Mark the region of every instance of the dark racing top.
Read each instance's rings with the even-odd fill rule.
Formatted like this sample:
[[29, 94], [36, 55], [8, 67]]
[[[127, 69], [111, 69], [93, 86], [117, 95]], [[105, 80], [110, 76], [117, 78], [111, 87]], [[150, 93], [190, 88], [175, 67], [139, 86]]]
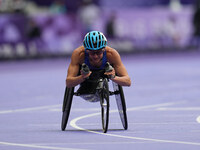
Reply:
[[[80, 94], [95, 94], [96, 90], [96, 88], [98, 85], [98, 80], [101, 78], [105, 78], [104, 72], [105, 74], [105, 68], [104, 70], [107, 61], [106, 52], [107, 51], [104, 51], [102, 61], [102, 65], [98, 68], [91, 66], [90, 62], [89, 61], [89, 55], [86, 51], [85, 54], [85, 59], [84, 61], [87, 66], [88, 64], [88, 66], [92, 73], [91, 74], [88, 79], [87, 79], [83, 82], [80, 84], [80, 87], [77, 92]], [[81, 69], [81, 66], [80, 67]]]

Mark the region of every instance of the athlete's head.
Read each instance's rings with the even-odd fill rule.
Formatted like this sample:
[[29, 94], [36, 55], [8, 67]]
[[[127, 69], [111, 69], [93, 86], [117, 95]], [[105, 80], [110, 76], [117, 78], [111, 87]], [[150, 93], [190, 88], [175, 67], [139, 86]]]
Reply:
[[83, 42], [83, 44], [86, 50], [99, 50], [106, 47], [107, 43], [107, 40], [103, 33], [102, 33], [98, 31], [90, 31], [92, 32], [88, 32], [85, 36]]

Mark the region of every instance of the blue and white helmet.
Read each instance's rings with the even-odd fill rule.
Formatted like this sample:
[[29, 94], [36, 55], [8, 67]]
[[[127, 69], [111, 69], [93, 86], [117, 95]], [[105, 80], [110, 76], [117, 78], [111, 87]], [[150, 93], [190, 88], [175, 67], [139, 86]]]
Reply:
[[85, 48], [85, 49], [92, 50], [98, 50], [106, 47], [107, 43], [107, 40], [103, 33], [102, 33], [98, 31], [92, 31], [88, 33], [87, 33], [84, 38], [83, 44]]

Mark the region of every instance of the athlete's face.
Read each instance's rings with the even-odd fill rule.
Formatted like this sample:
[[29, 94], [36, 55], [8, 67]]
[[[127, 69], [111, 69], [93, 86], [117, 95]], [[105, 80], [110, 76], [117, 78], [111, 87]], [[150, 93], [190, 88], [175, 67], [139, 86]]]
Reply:
[[95, 50], [87, 50], [88, 54], [89, 54], [89, 58], [94, 64], [98, 64], [101, 60], [103, 56], [103, 52], [105, 51], [105, 48], [98, 50], [93, 51]]

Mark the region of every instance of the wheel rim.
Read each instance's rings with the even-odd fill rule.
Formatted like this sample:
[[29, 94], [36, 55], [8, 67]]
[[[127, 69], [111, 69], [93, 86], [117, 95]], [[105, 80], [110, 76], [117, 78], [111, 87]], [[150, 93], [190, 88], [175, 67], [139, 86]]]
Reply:
[[126, 120], [125, 115], [123, 109], [122, 103], [120, 99], [120, 95], [117, 95], [117, 105], [120, 117], [122, 124], [125, 129], [127, 128], [127, 124], [125, 120]]
[[109, 117], [109, 95], [108, 82], [106, 81], [104, 81], [101, 98], [101, 106], [102, 122], [103, 132], [105, 133], [107, 132]]
[[128, 128], [127, 116], [126, 111], [126, 107], [125, 100], [122, 87], [117, 84], [114, 82], [113, 81], [113, 86], [114, 90], [118, 92], [119, 93], [115, 95], [116, 99], [116, 101], [120, 117], [120, 119], [125, 130], [129, 129]]

